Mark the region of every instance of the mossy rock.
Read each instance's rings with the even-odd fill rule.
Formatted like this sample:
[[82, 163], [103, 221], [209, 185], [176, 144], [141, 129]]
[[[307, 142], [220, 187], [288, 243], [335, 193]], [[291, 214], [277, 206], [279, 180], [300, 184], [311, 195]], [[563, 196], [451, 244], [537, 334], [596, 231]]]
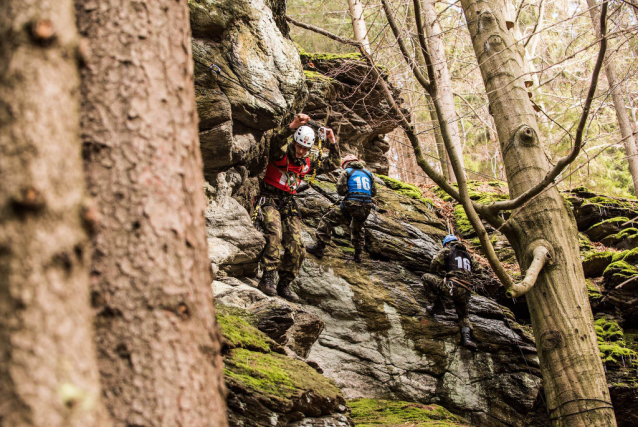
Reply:
[[251, 324], [258, 321], [243, 309], [217, 305], [217, 316], [226, 344], [230, 348], [224, 360], [224, 375], [226, 384], [231, 393], [235, 402], [242, 401], [244, 405], [263, 405], [271, 411], [286, 414], [292, 411], [300, 412], [307, 416], [327, 415], [338, 411], [339, 406], [346, 405], [340, 390], [333, 381], [323, 376], [304, 362], [273, 351], [283, 351], [277, 344]]
[[592, 282], [591, 279], [586, 279], [586, 284], [588, 295], [590, 302], [598, 302], [603, 296], [599, 287]]
[[579, 247], [581, 254], [587, 253], [591, 251], [592, 250], [592, 246], [591, 241], [587, 236], [582, 233], [578, 233], [579, 241]]
[[608, 251], [606, 252], [597, 252], [591, 253], [584, 258], [583, 262], [583, 266], [585, 277], [598, 277], [602, 275], [605, 270], [612, 262], [615, 252]]
[[217, 320], [227, 345], [231, 348], [242, 348], [249, 349], [254, 351], [269, 352], [278, 347], [278, 344], [262, 332], [258, 330], [252, 322], [256, 321], [251, 314], [244, 310], [237, 308], [217, 305]]
[[351, 414], [356, 427], [377, 427], [381, 426], [388, 427], [402, 427], [406, 426], [415, 427], [420, 427], [469, 426], [470, 424], [464, 419], [456, 415], [452, 414], [443, 407], [436, 405], [426, 405], [401, 401], [396, 401], [369, 399], [360, 399], [349, 401], [349, 406], [353, 409]]
[[600, 241], [608, 236], [617, 234], [622, 230], [623, 224], [629, 222], [629, 218], [625, 217], [616, 217], [614, 218], [608, 219], [600, 222], [592, 226], [584, 232], [590, 239], [596, 241]]
[[620, 364], [636, 366], [638, 359], [638, 353], [626, 345], [622, 328], [618, 324], [615, 320], [607, 316], [603, 316], [595, 321], [595, 328], [598, 340], [598, 345], [600, 350], [603, 363], [614, 364], [618, 365]]
[[619, 260], [611, 263], [604, 271], [603, 276], [607, 282], [613, 285], [617, 285], [621, 283], [634, 276], [638, 275], [638, 269], [633, 265], [623, 260]]
[[303, 51], [299, 53], [302, 58], [311, 61], [326, 61], [343, 60], [347, 60], [364, 61], [364, 59], [360, 53], [310, 53]]
[[623, 230], [616, 234], [607, 236], [600, 241], [606, 246], [611, 246], [620, 249], [633, 249], [638, 247], [638, 228], [630, 227]]
[[476, 236], [476, 233], [468, 218], [462, 205], [459, 204], [454, 207], [454, 216], [456, 228], [457, 232], [464, 238], [470, 238]]
[[311, 393], [324, 399], [334, 401], [343, 400], [340, 389], [336, 387], [333, 381], [321, 375], [305, 363], [280, 354], [255, 352], [247, 349], [240, 348], [233, 350], [225, 360], [225, 376], [249, 390], [268, 398], [283, 400], [288, 400]]
[[412, 184], [405, 183], [399, 180], [383, 175], [377, 175], [388, 187], [397, 192], [417, 200], [421, 200], [432, 208], [436, 207], [431, 199], [423, 197], [421, 190], [416, 186]]

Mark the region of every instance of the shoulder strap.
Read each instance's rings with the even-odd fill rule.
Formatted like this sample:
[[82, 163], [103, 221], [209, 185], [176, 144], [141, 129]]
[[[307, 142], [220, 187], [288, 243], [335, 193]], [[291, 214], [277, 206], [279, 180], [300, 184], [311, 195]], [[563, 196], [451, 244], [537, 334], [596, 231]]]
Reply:
[[[347, 176], [348, 181], [352, 175], [353, 175], [356, 170], [357, 169], [352, 168], [348, 168], [347, 170], [346, 168]], [[348, 173], [348, 169], [350, 169], [349, 171]]]
[[368, 170], [364, 169], [361, 170], [367, 175], [371, 182], [373, 181], [373, 179], [371, 174]]

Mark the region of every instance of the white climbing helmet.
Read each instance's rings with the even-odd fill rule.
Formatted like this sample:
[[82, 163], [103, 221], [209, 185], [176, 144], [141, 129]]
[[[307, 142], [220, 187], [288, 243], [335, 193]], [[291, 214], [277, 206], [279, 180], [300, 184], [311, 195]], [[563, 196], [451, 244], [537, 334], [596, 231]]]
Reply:
[[298, 144], [304, 147], [309, 148], [313, 146], [315, 138], [315, 134], [313, 129], [308, 126], [300, 126], [294, 134], [294, 141]]

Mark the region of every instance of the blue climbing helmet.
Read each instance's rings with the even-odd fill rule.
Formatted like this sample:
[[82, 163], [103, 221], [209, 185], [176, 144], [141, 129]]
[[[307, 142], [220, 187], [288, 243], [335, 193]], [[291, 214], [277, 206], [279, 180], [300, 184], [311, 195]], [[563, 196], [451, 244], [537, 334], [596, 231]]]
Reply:
[[444, 247], [449, 243], [453, 241], [457, 241], [459, 240], [455, 235], [451, 234], [450, 234], [446, 236], [443, 241], [443, 247]]

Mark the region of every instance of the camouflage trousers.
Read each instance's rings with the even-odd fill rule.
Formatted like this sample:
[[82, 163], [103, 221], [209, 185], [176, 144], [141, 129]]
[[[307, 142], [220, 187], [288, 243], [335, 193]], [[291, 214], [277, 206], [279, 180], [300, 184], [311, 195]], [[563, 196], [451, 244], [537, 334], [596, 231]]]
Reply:
[[351, 200], [345, 200], [341, 206], [334, 207], [322, 217], [317, 232], [317, 238], [325, 243], [331, 242], [331, 233], [334, 227], [340, 225], [347, 225], [351, 227], [352, 241], [354, 247], [363, 249], [365, 241], [364, 224], [372, 208], [372, 204]]
[[[301, 222], [295, 202], [291, 199], [287, 203], [279, 204], [268, 200], [262, 208], [263, 217], [261, 221], [261, 226], [266, 242], [263, 252], [262, 259], [265, 270], [278, 270], [280, 282], [284, 280], [292, 281], [297, 275], [305, 257], [305, 250], [301, 234]], [[282, 258], [281, 253], [283, 248], [284, 253]]]
[[[449, 280], [446, 284], [442, 278], [434, 274], [426, 273], [421, 278], [425, 285], [435, 294], [438, 301], [435, 302], [435, 306], [438, 303], [442, 304], [441, 298], [448, 296], [452, 299], [458, 318], [460, 327], [471, 327], [469, 319], [469, 302], [470, 292], [463, 287], [450, 282]], [[447, 286], [452, 284], [451, 288]]]

